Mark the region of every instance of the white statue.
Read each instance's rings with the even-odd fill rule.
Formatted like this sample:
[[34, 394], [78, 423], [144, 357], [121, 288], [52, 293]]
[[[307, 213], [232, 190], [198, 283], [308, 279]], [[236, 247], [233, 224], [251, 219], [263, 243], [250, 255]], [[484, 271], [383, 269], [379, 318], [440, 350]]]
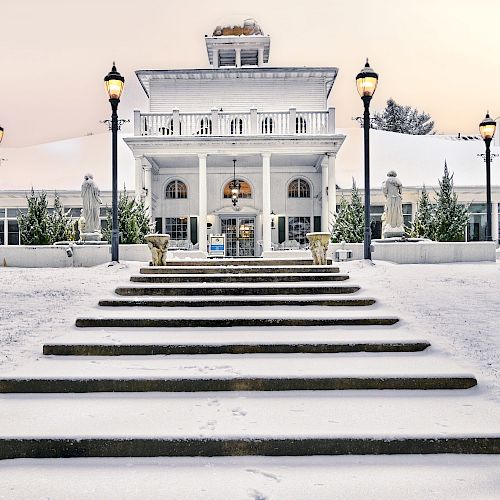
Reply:
[[405, 236], [404, 225], [404, 221], [402, 209], [402, 183], [397, 177], [397, 173], [392, 170], [387, 173], [387, 178], [383, 183], [383, 192], [386, 198], [386, 201], [384, 211], [382, 218], [382, 233], [384, 238], [397, 237]]
[[85, 233], [100, 233], [100, 219], [99, 221], [100, 206], [102, 203], [98, 186], [95, 183], [92, 174], [86, 174], [84, 177], [84, 181], [81, 187], [81, 193], [83, 204], [82, 216], [85, 222]]

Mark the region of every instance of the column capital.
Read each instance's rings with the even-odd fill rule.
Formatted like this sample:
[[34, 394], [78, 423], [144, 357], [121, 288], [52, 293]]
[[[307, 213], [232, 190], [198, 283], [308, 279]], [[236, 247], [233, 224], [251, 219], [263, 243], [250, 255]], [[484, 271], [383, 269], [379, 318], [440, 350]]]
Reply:
[[332, 152], [327, 152], [324, 154], [328, 157], [331, 157], [336, 158], [336, 153]]
[[207, 153], [198, 153], [198, 158], [201, 159], [206, 159], [208, 155]]
[[260, 154], [262, 155], [261, 156], [264, 158], [271, 158], [272, 153], [268, 152], [264, 152]]
[[146, 171], [151, 171], [152, 169], [152, 165], [148, 163], [143, 164], [143, 169]]

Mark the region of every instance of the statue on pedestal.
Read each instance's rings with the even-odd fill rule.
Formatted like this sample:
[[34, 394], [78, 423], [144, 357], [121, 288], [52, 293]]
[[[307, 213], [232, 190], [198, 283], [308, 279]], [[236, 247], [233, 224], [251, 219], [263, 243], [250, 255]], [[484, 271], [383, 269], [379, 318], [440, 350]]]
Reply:
[[386, 201], [384, 211], [382, 218], [382, 232], [383, 238], [401, 237], [405, 235], [403, 214], [402, 209], [402, 183], [397, 177], [397, 173], [392, 170], [387, 173], [387, 178], [383, 183], [383, 192], [386, 198]]
[[94, 180], [92, 174], [85, 174], [81, 189], [81, 193], [83, 205], [82, 216], [84, 223], [84, 233], [81, 233], [81, 241], [100, 241], [101, 237], [100, 222], [99, 218], [101, 201], [99, 189]]

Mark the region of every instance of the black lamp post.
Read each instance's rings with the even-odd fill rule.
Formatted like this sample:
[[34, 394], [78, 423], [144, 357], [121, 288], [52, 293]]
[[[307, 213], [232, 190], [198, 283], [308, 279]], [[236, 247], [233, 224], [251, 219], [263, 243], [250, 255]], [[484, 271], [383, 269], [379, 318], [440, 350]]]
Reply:
[[357, 90], [364, 104], [364, 114], [363, 118], [364, 134], [364, 177], [365, 183], [364, 187], [365, 197], [364, 207], [365, 211], [364, 232], [364, 259], [371, 259], [371, 239], [370, 216], [370, 179], [369, 156], [369, 134], [370, 122], [369, 105], [372, 97], [376, 89], [378, 81], [378, 76], [369, 65], [368, 58], [365, 65], [356, 77]]
[[496, 129], [496, 122], [490, 117], [488, 111], [485, 117], [479, 125], [480, 133], [485, 143], [486, 149], [485, 162], [486, 160], [486, 180], [487, 202], [487, 218], [486, 241], [492, 241], [492, 214], [491, 193], [490, 170], [491, 160], [490, 145]]
[[119, 125], [117, 111], [124, 85], [124, 77], [120, 75], [116, 68], [115, 63], [113, 63], [112, 69], [106, 76], [104, 80], [109, 97], [109, 101], [112, 109], [111, 125], [112, 137], [112, 221], [111, 244], [111, 259], [114, 263], [119, 261], [119, 238], [118, 215], [118, 199], [117, 176], [117, 136]]

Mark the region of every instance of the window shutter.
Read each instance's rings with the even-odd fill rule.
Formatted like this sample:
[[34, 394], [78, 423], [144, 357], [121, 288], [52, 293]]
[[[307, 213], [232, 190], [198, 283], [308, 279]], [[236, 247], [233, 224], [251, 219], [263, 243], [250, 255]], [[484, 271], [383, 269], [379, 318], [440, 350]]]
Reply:
[[190, 217], [190, 236], [192, 244], [195, 245], [198, 241], [198, 224], [197, 217]]
[[313, 227], [314, 232], [321, 232], [321, 216], [314, 216], [314, 220]]
[[285, 217], [278, 217], [278, 240], [279, 244], [284, 242], [286, 238], [285, 225]]

